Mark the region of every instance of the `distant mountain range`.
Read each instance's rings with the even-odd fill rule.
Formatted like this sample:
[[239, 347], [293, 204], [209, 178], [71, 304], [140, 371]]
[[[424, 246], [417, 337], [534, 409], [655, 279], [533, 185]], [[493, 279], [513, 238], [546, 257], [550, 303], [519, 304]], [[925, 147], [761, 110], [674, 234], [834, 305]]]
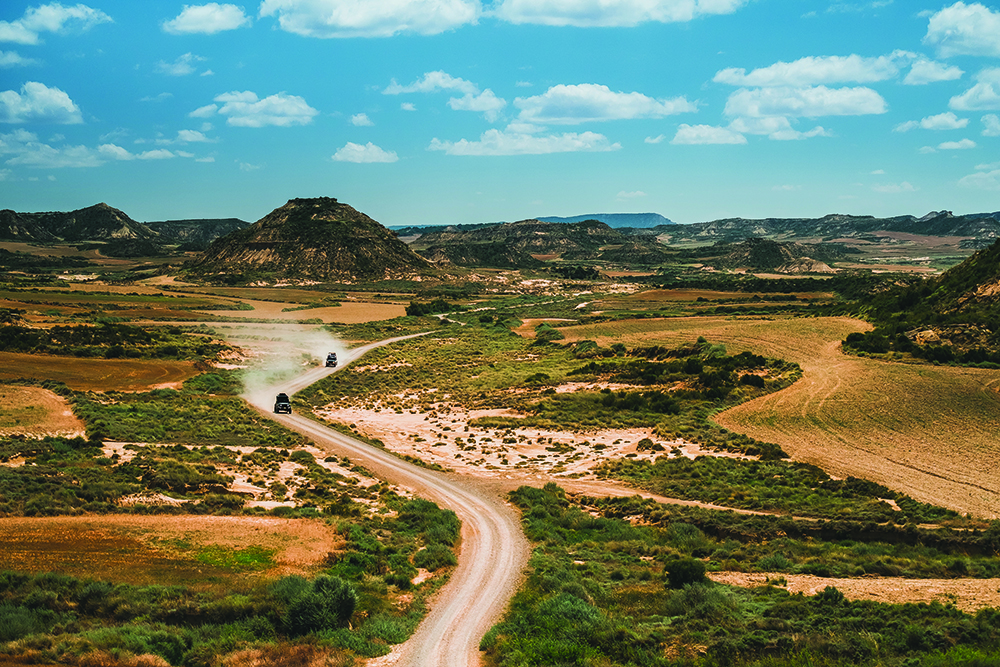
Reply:
[[305, 199], [292, 199], [247, 228], [236, 231], [214, 241], [200, 258], [189, 265], [191, 273], [207, 278], [239, 282], [254, 279], [293, 279], [348, 282], [361, 282], [405, 278], [432, 268], [431, 263], [417, 254], [380, 223], [334, 198], [321, 197]]
[[561, 217], [552, 216], [535, 218], [543, 222], [566, 223], [576, 223], [591, 220], [602, 222], [613, 228], [651, 228], [663, 225], [674, 225], [673, 221], [657, 213], [603, 213]]
[[103, 203], [70, 212], [21, 213], [10, 210], [0, 210], [0, 240], [39, 243], [99, 243], [103, 254], [111, 256], [146, 256], [165, 252], [170, 247], [181, 246], [180, 249], [201, 249], [215, 239], [232, 231], [246, 227], [249, 223], [236, 219], [210, 220], [187, 220], [141, 223], [135, 221], [122, 211]]

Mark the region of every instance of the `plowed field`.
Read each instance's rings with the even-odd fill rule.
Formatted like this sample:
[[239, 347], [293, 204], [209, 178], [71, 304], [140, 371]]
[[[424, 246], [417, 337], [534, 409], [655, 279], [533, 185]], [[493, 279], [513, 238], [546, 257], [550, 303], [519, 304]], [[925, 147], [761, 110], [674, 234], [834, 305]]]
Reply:
[[842, 355], [838, 343], [850, 332], [867, 330], [868, 324], [846, 318], [820, 318], [760, 320], [713, 318], [685, 318], [607, 323], [561, 329], [569, 340], [594, 339], [604, 346], [619, 340], [629, 346], [690, 342], [701, 334], [714, 343], [724, 343], [732, 354], [746, 350], [794, 361], [803, 367], [804, 377], [791, 387], [723, 412], [715, 418], [722, 426], [780, 445], [796, 460], [814, 463], [836, 477], [857, 476], [876, 481], [923, 501], [988, 518], [1000, 517], [1000, 478], [995, 471], [1000, 452], [1000, 371], [885, 362]]
[[42, 380], [53, 380], [61, 382], [75, 390], [116, 391], [144, 391], [155, 388], [176, 388], [185, 380], [199, 373], [192, 362], [161, 360], [131, 360], [93, 359], [47, 355], [41, 355], [0, 352], [0, 379], [32, 378]]

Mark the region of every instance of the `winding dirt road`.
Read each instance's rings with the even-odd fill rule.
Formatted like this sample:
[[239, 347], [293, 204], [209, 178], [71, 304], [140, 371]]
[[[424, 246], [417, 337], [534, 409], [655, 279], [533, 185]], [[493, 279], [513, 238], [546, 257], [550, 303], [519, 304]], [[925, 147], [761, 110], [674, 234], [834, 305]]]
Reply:
[[[458, 476], [424, 469], [324, 426], [302, 415], [275, 415], [271, 413], [273, 397], [279, 390], [291, 394], [338, 370], [319, 367], [306, 372], [279, 387], [264, 388], [244, 397], [266, 415], [313, 440], [319, 447], [347, 456], [376, 475], [456, 512], [462, 523], [460, 560], [449, 582], [439, 593], [435, 605], [410, 639], [377, 664], [405, 667], [470, 667], [481, 664], [479, 640], [499, 618], [519, 584], [530, 553], [529, 545], [522, 532], [518, 513], [498, 499], [496, 493]], [[406, 335], [353, 349], [341, 357], [341, 369], [373, 348], [413, 337]]]

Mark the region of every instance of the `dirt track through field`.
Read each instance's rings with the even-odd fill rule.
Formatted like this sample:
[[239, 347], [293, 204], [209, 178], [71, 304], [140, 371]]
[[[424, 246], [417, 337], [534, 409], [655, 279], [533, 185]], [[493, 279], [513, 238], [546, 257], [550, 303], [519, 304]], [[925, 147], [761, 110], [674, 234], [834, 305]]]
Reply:
[[591, 338], [604, 345], [620, 341], [630, 346], [690, 342], [701, 334], [711, 342], [726, 344], [730, 354], [747, 350], [796, 362], [803, 368], [803, 378], [787, 389], [746, 403], [718, 415], [715, 420], [726, 428], [780, 445], [793, 459], [813, 463], [836, 477], [856, 476], [875, 481], [922, 501], [987, 518], [1000, 517], [1000, 478], [995, 471], [1000, 455], [1000, 371], [887, 362], [843, 355], [839, 343], [850, 332], [867, 330], [867, 324], [847, 318], [759, 320], [715, 318], [680, 318], [654, 321], [617, 322], [561, 329], [570, 341]]

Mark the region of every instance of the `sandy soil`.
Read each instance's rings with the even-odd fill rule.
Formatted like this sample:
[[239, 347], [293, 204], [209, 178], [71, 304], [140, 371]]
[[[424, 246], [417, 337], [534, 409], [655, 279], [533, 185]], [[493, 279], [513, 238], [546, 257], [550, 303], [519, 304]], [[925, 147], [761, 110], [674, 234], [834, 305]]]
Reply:
[[[581, 433], [528, 429], [495, 429], [469, 426], [470, 420], [490, 416], [517, 416], [505, 410], [465, 410], [457, 406], [440, 407], [432, 413], [402, 412], [384, 408], [345, 407], [338, 404], [331, 404], [316, 411], [325, 420], [348, 425], [364, 436], [381, 440], [388, 450], [398, 454], [414, 456], [428, 463], [435, 463], [445, 468], [486, 479], [527, 479], [537, 475], [547, 478], [595, 479], [591, 471], [605, 460], [627, 457], [639, 460], [651, 460], [659, 456], [734, 455], [703, 450], [698, 445], [681, 440], [664, 440], [654, 435], [651, 429], [606, 429]], [[637, 442], [647, 438], [663, 449], [638, 451]]]
[[156, 388], [177, 388], [187, 379], [199, 373], [192, 362], [161, 360], [124, 360], [92, 359], [71, 357], [0, 352], [0, 378], [9, 379], [28, 378], [57, 380], [76, 390], [117, 391], [144, 391]]
[[48, 390], [38, 387], [10, 385], [0, 385], [0, 435], [24, 435], [39, 437], [47, 435], [73, 437], [85, 435], [85, 424], [74, 416], [67, 400]]
[[973, 613], [983, 608], [1000, 606], [1000, 579], [910, 579], [871, 577], [851, 579], [770, 573], [715, 572], [707, 574], [714, 582], [743, 587], [755, 587], [771, 583], [794, 593], [813, 595], [832, 585], [839, 590], [850, 600], [867, 600], [884, 603], [929, 603], [933, 601], [952, 603], [964, 612]]

